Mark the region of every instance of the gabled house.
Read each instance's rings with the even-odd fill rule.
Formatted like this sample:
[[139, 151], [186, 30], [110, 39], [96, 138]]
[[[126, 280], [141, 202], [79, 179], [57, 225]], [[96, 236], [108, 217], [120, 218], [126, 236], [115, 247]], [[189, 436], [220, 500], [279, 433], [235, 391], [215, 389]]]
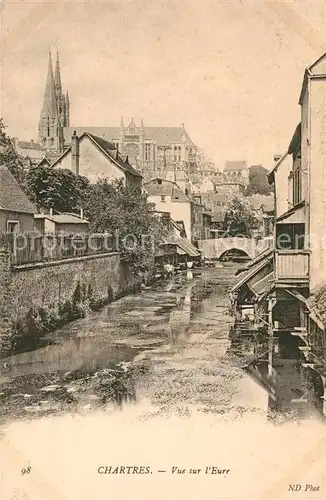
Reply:
[[128, 156], [124, 156], [118, 151], [117, 146], [100, 137], [98, 137], [85, 131], [79, 138], [75, 132], [74, 133], [71, 140], [71, 144], [58, 159], [51, 164], [55, 168], [62, 168], [71, 170], [75, 174], [87, 177], [91, 182], [95, 182], [100, 178], [107, 178], [111, 181], [121, 179], [128, 185], [141, 186], [142, 178], [141, 174], [134, 169], [128, 162]]
[[15, 179], [6, 167], [0, 165], [0, 231], [9, 232], [32, 232], [34, 229], [34, 214], [38, 211], [34, 205], [27, 197]]

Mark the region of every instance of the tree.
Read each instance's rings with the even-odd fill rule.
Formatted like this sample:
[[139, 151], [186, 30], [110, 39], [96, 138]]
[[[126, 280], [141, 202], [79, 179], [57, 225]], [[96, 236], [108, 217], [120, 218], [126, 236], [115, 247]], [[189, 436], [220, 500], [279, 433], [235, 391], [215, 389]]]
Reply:
[[88, 199], [85, 205], [85, 215], [90, 223], [90, 230], [94, 232], [108, 232], [117, 238], [120, 252], [135, 273], [150, 267], [153, 261], [155, 249], [159, 246], [162, 236], [165, 231], [163, 225], [155, 214], [153, 204], [148, 203], [147, 196], [136, 186], [126, 186], [120, 181], [111, 182], [107, 179], [101, 179], [89, 186]]
[[245, 196], [250, 196], [256, 194], [269, 195], [273, 190], [272, 186], [268, 182], [267, 178], [268, 170], [261, 165], [252, 165], [249, 170], [249, 183], [247, 187], [245, 192]]
[[0, 165], [7, 167], [10, 172], [15, 178], [22, 187], [25, 179], [26, 171], [27, 171], [24, 164], [23, 158], [19, 156], [15, 149], [13, 139], [8, 136], [5, 131], [6, 127], [3, 122], [3, 118], [0, 118], [0, 140], [1, 144], [0, 157]]
[[85, 177], [77, 176], [69, 170], [65, 169], [56, 169], [50, 166], [37, 166], [29, 169], [25, 177], [25, 184], [26, 190], [31, 200], [35, 203], [38, 208], [51, 208], [59, 212], [72, 212], [77, 210], [83, 206], [87, 197], [87, 191], [89, 187], [89, 181]]
[[234, 198], [228, 203], [226, 207], [225, 222], [225, 229], [228, 236], [236, 236], [251, 237], [253, 229], [256, 229], [259, 225], [259, 220], [254, 210], [253, 211], [248, 202], [245, 198]]

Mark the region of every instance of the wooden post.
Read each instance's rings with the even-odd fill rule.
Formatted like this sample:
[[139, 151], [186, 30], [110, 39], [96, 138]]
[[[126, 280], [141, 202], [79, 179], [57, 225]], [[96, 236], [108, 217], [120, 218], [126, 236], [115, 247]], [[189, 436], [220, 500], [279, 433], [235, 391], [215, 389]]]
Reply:
[[272, 313], [274, 307], [276, 303], [276, 299], [274, 297], [270, 297], [268, 300], [268, 333], [269, 341], [268, 362], [268, 377], [272, 379], [273, 373], [273, 362], [274, 342], [273, 319]]

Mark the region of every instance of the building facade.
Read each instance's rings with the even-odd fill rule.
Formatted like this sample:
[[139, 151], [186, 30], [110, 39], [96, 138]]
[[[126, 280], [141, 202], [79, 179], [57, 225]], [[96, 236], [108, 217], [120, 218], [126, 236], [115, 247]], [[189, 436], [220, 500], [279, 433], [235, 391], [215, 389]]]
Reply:
[[205, 207], [200, 201], [193, 198], [185, 193], [175, 182], [160, 178], [156, 178], [145, 183], [144, 187], [148, 195], [148, 201], [155, 204], [155, 210], [157, 211], [170, 213], [173, 220], [184, 227], [185, 231], [185, 236], [190, 242], [194, 243], [201, 239], [205, 239], [205, 235], [210, 233], [206, 226], [209, 222], [207, 217], [204, 218]]
[[191, 139], [184, 126], [178, 127], [145, 127], [142, 119], [138, 127], [132, 118], [128, 126], [125, 125], [122, 117], [121, 122], [119, 127], [74, 127], [73, 129], [69, 127], [64, 128], [65, 145], [69, 144], [73, 130], [76, 130], [79, 136], [84, 132], [89, 132], [113, 143], [119, 150], [120, 154], [128, 156], [130, 164], [145, 176], [143, 177], [147, 180], [168, 171], [186, 170], [188, 172], [192, 168], [196, 168], [200, 165], [198, 149]]
[[268, 349], [264, 361], [268, 369], [266, 375], [267, 382], [277, 384], [277, 379], [287, 374], [275, 368], [274, 359], [282, 359], [282, 367], [295, 368], [298, 374], [295, 380], [303, 383], [296, 388], [293, 378], [288, 390], [288, 406], [297, 411], [305, 411], [312, 408], [326, 414], [326, 247], [325, 243], [326, 217], [326, 174], [325, 170], [326, 156], [326, 53], [305, 71], [299, 102], [301, 109], [301, 121], [295, 130], [287, 152], [279, 159], [268, 177], [270, 184], [274, 184], [275, 192], [274, 244], [272, 249], [243, 273], [233, 288], [235, 312], [238, 317], [238, 331], [244, 331], [239, 316], [244, 308], [251, 306], [255, 313], [255, 327], [264, 333]]
[[129, 164], [128, 157], [121, 155], [115, 145], [101, 138], [89, 133], [85, 133], [79, 138], [75, 132], [71, 139], [71, 144], [52, 165], [55, 168], [62, 168], [71, 170], [76, 175], [81, 175], [87, 177], [91, 182], [95, 182], [100, 178], [106, 178], [112, 181], [121, 179], [127, 185], [134, 185], [140, 188], [142, 181], [142, 175]]

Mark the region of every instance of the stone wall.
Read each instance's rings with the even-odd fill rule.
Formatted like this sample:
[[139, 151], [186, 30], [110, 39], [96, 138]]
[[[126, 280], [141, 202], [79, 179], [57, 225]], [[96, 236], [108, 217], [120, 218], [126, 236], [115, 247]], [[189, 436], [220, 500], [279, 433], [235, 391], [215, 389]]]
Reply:
[[136, 284], [128, 265], [121, 260], [118, 253], [83, 257], [61, 261], [28, 265], [11, 268], [7, 251], [3, 246], [0, 250], [0, 334], [2, 354], [15, 348], [14, 344], [21, 343], [21, 337], [31, 340], [33, 336], [41, 335], [67, 322], [82, 317], [86, 308], [95, 309], [113, 300], [134, 289]]

